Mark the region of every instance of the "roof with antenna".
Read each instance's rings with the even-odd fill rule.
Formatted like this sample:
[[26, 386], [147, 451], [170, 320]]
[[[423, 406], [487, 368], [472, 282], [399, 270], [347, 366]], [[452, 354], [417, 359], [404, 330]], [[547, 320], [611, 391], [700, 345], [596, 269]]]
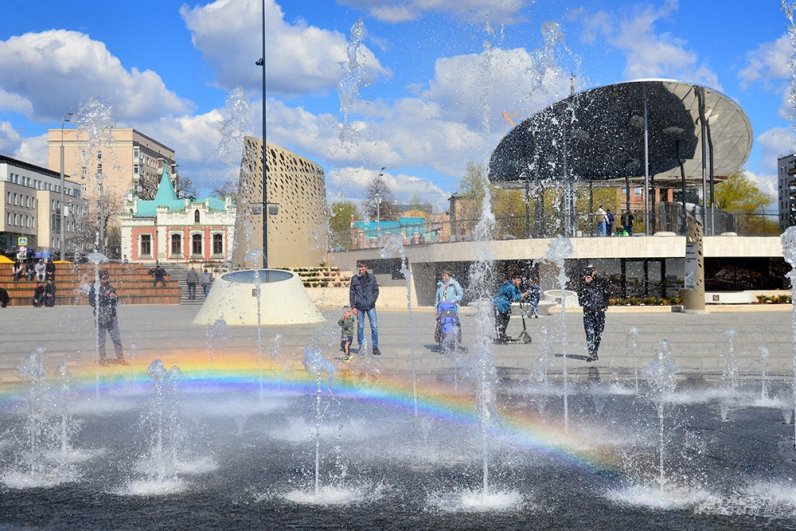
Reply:
[[[645, 176], [645, 130], [648, 138], [649, 176], [654, 177], [656, 186], [674, 186], [681, 181], [679, 160], [683, 161], [686, 179], [691, 185], [702, 180], [702, 140], [700, 114], [703, 114], [709, 133], [706, 137], [713, 150], [713, 170], [718, 181], [740, 170], [750, 154], [753, 138], [751, 124], [741, 107], [730, 98], [713, 89], [694, 84], [662, 79], [652, 79], [620, 83], [583, 91], [560, 101], [531, 116], [515, 127], [501, 141], [490, 158], [489, 177], [493, 183], [504, 186], [524, 186], [525, 180], [563, 180], [566, 174], [569, 178], [614, 184], [615, 180], [628, 178], [637, 183]], [[711, 161], [708, 149], [708, 169]]]

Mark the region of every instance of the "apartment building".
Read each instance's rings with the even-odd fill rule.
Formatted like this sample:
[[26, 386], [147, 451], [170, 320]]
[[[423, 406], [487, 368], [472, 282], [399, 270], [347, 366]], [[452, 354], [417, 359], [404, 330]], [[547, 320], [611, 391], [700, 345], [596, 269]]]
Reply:
[[60, 170], [60, 150], [62, 143], [64, 148], [64, 171], [81, 185], [84, 197], [93, 203], [99, 196], [98, 183], [100, 175], [105, 196], [110, 204], [123, 204], [129, 191], [133, 191], [141, 198], [152, 199], [156, 193], [163, 167], [168, 167], [174, 187], [179, 191], [179, 180], [174, 150], [158, 141], [132, 128], [114, 128], [103, 142], [89, 136], [86, 131], [79, 129], [61, 128], [48, 130], [48, 167], [56, 172]]
[[[87, 202], [82, 197], [81, 185], [65, 179], [64, 200], [62, 205], [61, 198], [61, 181], [59, 173], [39, 166], [6, 156], [0, 154], [0, 192], [4, 200], [0, 203], [0, 253], [11, 255], [16, 253], [21, 241], [29, 249], [46, 250], [59, 255], [63, 245], [69, 255], [75, 253], [75, 244], [79, 247], [78, 252], [82, 251], [82, 244], [75, 239], [80, 226], [84, 224], [87, 211]], [[63, 221], [66, 243], [60, 240], [60, 226]]]

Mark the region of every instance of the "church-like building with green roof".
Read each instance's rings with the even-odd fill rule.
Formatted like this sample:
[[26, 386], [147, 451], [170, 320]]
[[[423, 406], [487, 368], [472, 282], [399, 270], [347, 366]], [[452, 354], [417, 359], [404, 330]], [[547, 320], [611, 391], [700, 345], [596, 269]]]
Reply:
[[123, 257], [135, 262], [186, 263], [215, 264], [230, 261], [235, 227], [236, 206], [230, 197], [198, 199], [191, 198], [179, 199], [171, 182], [168, 166], [164, 166], [157, 192], [152, 200], [144, 200], [131, 193], [126, 203], [125, 212], [120, 216], [121, 246]]

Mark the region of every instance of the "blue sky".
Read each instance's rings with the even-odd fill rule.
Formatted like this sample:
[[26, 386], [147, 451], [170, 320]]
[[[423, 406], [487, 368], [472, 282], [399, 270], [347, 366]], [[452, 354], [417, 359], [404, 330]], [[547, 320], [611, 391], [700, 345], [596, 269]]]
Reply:
[[[627, 1], [623, 0], [266, 0], [267, 139], [320, 163], [326, 171], [330, 199], [362, 199], [365, 185], [386, 165], [385, 178], [399, 201], [418, 196], [443, 208], [469, 162], [483, 163], [510, 126], [500, 115], [503, 110], [518, 120], [569, 94], [570, 74], [574, 71], [577, 90], [640, 78], [662, 77], [703, 84], [734, 98], [747, 113], [754, 129], [755, 146], [744, 170], [765, 190], [775, 194], [776, 157], [796, 146], [786, 98], [790, 87], [788, 22], [778, 0]], [[4, 0], [0, 47], [0, 153], [46, 166], [46, 130], [59, 127], [63, 114], [76, 111], [88, 97], [99, 97], [112, 105], [118, 127], [133, 127], [175, 148], [181, 172], [206, 193], [212, 185], [237, 175], [236, 165], [222, 159], [217, 153], [227, 95], [240, 86], [250, 107], [246, 132], [261, 136], [261, 69], [253, 64], [261, 54], [261, 0], [220, 0], [213, 2], [142, 0], [135, 2], [28, 0]], [[354, 24], [361, 19], [366, 33], [355, 54], [362, 78], [357, 96], [346, 106], [353, 140], [341, 141], [340, 131], [344, 118], [337, 88]], [[546, 47], [541, 29], [557, 32], [558, 40]], [[544, 74], [544, 83], [533, 84], [532, 73]]]

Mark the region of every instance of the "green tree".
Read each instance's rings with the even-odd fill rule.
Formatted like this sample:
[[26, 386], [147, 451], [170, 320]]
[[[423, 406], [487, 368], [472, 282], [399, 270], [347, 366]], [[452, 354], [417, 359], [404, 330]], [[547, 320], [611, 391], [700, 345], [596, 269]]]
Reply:
[[461, 197], [460, 203], [461, 207], [458, 214], [459, 222], [471, 233], [481, 215], [485, 192], [489, 192], [492, 211], [496, 219], [495, 238], [500, 239], [511, 236], [519, 238], [524, 237], [525, 209], [522, 191], [506, 189], [488, 184], [485, 169], [480, 165], [469, 163], [464, 175], [461, 180], [457, 194]]
[[462, 177], [457, 194], [460, 198], [458, 202], [457, 221], [460, 233], [471, 234], [480, 216], [484, 198], [485, 190], [486, 177], [482, 166], [472, 163], [468, 163], [465, 173]]
[[752, 181], [747, 177], [742, 170], [731, 175], [724, 181], [716, 185], [714, 198], [716, 206], [725, 211], [736, 214], [737, 224], [737, 231], [741, 234], [754, 235], [775, 235], [780, 232], [776, 218], [764, 216], [765, 210], [774, 200], [764, 192]]
[[768, 206], [772, 203], [772, 198], [758, 188], [758, 186], [745, 175], [742, 170], [731, 175], [725, 180], [715, 186], [715, 193], [714, 198], [716, 206], [728, 212], [746, 214], [761, 213]]
[[330, 248], [334, 250], [347, 250], [351, 248], [351, 224], [358, 213], [356, 204], [350, 201], [340, 201], [331, 203], [330, 210], [329, 228], [330, 232]]
[[397, 220], [400, 215], [393, 195], [383, 178], [383, 174], [379, 173], [368, 186], [367, 193], [367, 197], [363, 205], [363, 209], [371, 220]]

